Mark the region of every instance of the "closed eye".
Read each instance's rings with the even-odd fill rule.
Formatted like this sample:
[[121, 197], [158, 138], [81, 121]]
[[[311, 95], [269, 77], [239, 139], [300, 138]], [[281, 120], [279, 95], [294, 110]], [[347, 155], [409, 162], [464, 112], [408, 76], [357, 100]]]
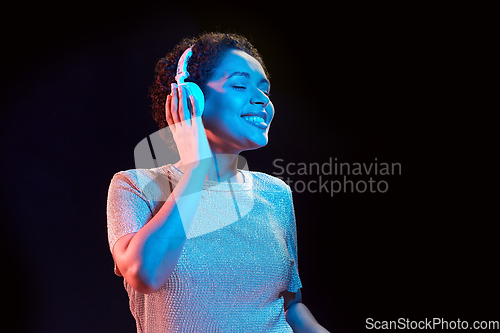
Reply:
[[[248, 87], [244, 86], [236, 85], [232, 85], [233, 90], [234, 89], [239, 90], [241, 91], [246, 89]], [[270, 97], [271, 95], [270, 91], [268, 90], [261, 90], [266, 96]]]

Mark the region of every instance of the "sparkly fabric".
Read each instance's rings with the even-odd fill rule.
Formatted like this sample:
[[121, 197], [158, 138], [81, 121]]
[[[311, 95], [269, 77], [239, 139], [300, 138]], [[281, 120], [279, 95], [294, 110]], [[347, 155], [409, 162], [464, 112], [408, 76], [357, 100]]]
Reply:
[[[290, 188], [279, 179], [262, 173], [239, 170], [244, 175], [244, 183], [213, 182], [205, 181], [201, 201], [181, 255], [174, 271], [162, 288], [152, 294], [143, 294], [134, 290], [124, 279], [124, 284], [129, 296], [131, 311], [136, 320], [137, 332], [293, 332], [286, 321], [282, 298], [280, 292], [286, 290], [295, 292], [302, 287], [298, 272], [295, 218]], [[116, 241], [124, 235], [136, 232], [158, 212], [171, 190], [183, 174], [170, 164], [156, 169], [138, 169], [116, 173], [111, 182], [108, 195], [108, 235], [111, 252]]]

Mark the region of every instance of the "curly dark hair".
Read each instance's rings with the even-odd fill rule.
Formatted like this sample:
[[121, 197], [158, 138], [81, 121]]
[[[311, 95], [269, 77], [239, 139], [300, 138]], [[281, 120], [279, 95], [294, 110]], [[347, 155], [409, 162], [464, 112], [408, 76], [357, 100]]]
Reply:
[[178, 60], [186, 49], [193, 46], [192, 55], [188, 62], [187, 72], [191, 75], [184, 81], [189, 82], [194, 82], [199, 85], [205, 95], [207, 94], [206, 84], [211, 78], [219, 65], [229, 50], [234, 49], [240, 50], [245, 52], [256, 59], [262, 66], [268, 78], [269, 74], [258, 52], [248, 39], [241, 35], [233, 33], [210, 32], [201, 34], [197, 37], [183, 39], [180, 43], [176, 45], [172, 51], [158, 61], [155, 68], [155, 79], [153, 84], [149, 89], [150, 96], [152, 99], [152, 113], [153, 117], [160, 129], [167, 127], [168, 125], [165, 114], [165, 105], [166, 99], [170, 92], [171, 83], [175, 83], [175, 78]]

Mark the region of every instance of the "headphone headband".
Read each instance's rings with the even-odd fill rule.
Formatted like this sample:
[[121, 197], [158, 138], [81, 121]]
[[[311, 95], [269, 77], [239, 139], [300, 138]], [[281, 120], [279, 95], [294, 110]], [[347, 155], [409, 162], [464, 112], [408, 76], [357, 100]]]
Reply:
[[186, 89], [189, 96], [193, 96], [196, 104], [196, 113], [201, 116], [203, 112], [205, 104], [204, 103], [205, 99], [204, 98], [203, 92], [197, 84], [193, 82], [184, 82], [185, 79], [188, 78], [189, 74], [187, 70], [188, 61], [192, 54], [192, 46], [184, 51], [178, 62], [177, 67], [177, 74], [175, 78], [179, 87], [182, 87]]
[[176, 80], [178, 84], [184, 83], [184, 80], [189, 77], [189, 74], [187, 70], [188, 61], [192, 54], [192, 47], [188, 47], [190, 48], [186, 49], [180, 58], [178, 62], [176, 74], [175, 79]]

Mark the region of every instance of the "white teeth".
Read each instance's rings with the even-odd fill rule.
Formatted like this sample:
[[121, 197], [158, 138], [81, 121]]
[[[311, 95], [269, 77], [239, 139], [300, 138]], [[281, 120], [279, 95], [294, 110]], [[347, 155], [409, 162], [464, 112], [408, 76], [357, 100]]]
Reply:
[[265, 122], [265, 121], [262, 117], [256, 116], [241, 116], [248, 121], [257, 122]]

